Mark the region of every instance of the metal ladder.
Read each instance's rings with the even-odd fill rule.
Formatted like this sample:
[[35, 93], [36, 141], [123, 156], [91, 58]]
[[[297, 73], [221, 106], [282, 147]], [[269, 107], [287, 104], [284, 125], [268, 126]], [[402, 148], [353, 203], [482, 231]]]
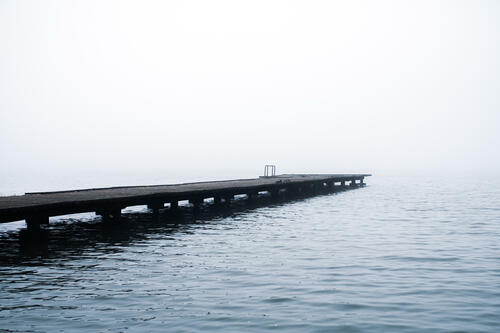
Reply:
[[264, 177], [274, 177], [276, 174], [276, 166], [274, 165], [265, 165], [264, 172]]

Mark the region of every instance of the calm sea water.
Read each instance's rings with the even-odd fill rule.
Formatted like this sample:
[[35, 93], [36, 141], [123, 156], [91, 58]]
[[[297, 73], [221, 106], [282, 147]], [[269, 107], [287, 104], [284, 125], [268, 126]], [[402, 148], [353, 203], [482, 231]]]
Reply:
[[365, 188], [266, 206], [236, 204], [232, 210], [221, 212], [204, 211], [198, 217], [189, 213], [176, 217], [163, 214], [156, 220], [145, 209], [129, 210], [119, 227], [105, 227], [92, 215], [58, 219], [50, 228], [47, 241], [36, 244], [19, 242], [19, 224], [3, 228], [0, 234], [0, 332], [204, 332], [208, 331], [243, 332], [277, 331], [296, 332], [500, 332], [500, 182], [490, 179], [372, 177]]

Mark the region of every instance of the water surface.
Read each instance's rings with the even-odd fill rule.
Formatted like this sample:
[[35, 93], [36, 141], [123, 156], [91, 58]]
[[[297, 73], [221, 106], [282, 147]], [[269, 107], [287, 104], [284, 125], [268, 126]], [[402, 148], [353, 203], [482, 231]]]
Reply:
[[128, 212], [119, 227], [107, 227], [91, 215], [75, 218], [61, 218], [51, 225], [46, 243], [38, 244], [19, 242], [19, 223], [0, 232], [0, 332], [46, 332], [69, 331], [107, 332], [204, 332], [208, 331], [365, 332], [500, 332], [500, 184], [491, 180], [445, 181], [429, 178], [378, 177], [368, 180], [369, 186], [361, 189], [282, 203], [250, 206], [237, 205], [233, 210], [220, 212], [205, 211], [198, 217], [188, 212], [182, 218], [163, 214], [156, 220], [143, 209]]

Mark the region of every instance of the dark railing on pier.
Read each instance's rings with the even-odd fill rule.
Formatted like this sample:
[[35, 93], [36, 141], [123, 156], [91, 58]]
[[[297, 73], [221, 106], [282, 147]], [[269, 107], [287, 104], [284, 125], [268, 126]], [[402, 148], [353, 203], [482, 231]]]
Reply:
[[155, 212], [168, 206], [172, 210], [178, 208], [178, 202], [187, 200], [197, 208], [204, 203], [205, 199], [213, 198], [213, 205], [229, 204], [235, 195], [245, 194], [250, 200], [266, 192], [273, 196], [278, 196], [284, 193], [293, 195], [322, 193], [326, 190], [331, 191], [339, 190], [348, 187], [364, 186], [364, 178], [370, 174], [293, 174], [251, 179], [246, 179], [192, 183], [169, 185], [138, 186], [103, 188], [50, 192], [26, 193], [25, 195], [0, 197], [0, 223], [25, 220], [29, 229], [37, 229], [40, 225], [49, 223], [49, 217], [71, 214], [93, 212], [102, 216], [103, 221], [115, 221], [120, 218], [122, 209], [131, 206], [146, 205]]

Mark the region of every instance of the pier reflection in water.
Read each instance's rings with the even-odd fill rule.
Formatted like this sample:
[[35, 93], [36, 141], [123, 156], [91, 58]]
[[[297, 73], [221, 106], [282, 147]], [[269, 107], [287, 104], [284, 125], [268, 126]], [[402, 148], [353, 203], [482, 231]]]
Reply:
[[110, 246], [125, 246], [148, 239], [150, 235], [183, 232], [203, 224], [216, 223], [222, 219], [251, 211], [260, 207], [285, 205], [295, 201], [307, 199], [307, 197], [283, 197], [276, 199], [265, 195], [257, 200], [250, 201], [243, 197], [236, 198], [230, 205], [218, 206], [216, 207], [208, 203], [199, 209], [185, 202], [178, 210], [171, 211], [167, 208], [156, 215], [144, 206], [132, 207], [124, 211], [122, 218], [115, 223], [109, 223], [103, 222], [101, 217], [90, 214], [81, 214], [58, 218], [50, 227], [44, 228], [32, 232], [23, 228], [15, 229], [0, 236], [4, 246], [0, 253], [0, 263], [5, 264], [22, 262], [59, 256], [76, 257], [84, 253], [86, 247], [90, 247], [94, 250], [101, 248], [104, 254]]

